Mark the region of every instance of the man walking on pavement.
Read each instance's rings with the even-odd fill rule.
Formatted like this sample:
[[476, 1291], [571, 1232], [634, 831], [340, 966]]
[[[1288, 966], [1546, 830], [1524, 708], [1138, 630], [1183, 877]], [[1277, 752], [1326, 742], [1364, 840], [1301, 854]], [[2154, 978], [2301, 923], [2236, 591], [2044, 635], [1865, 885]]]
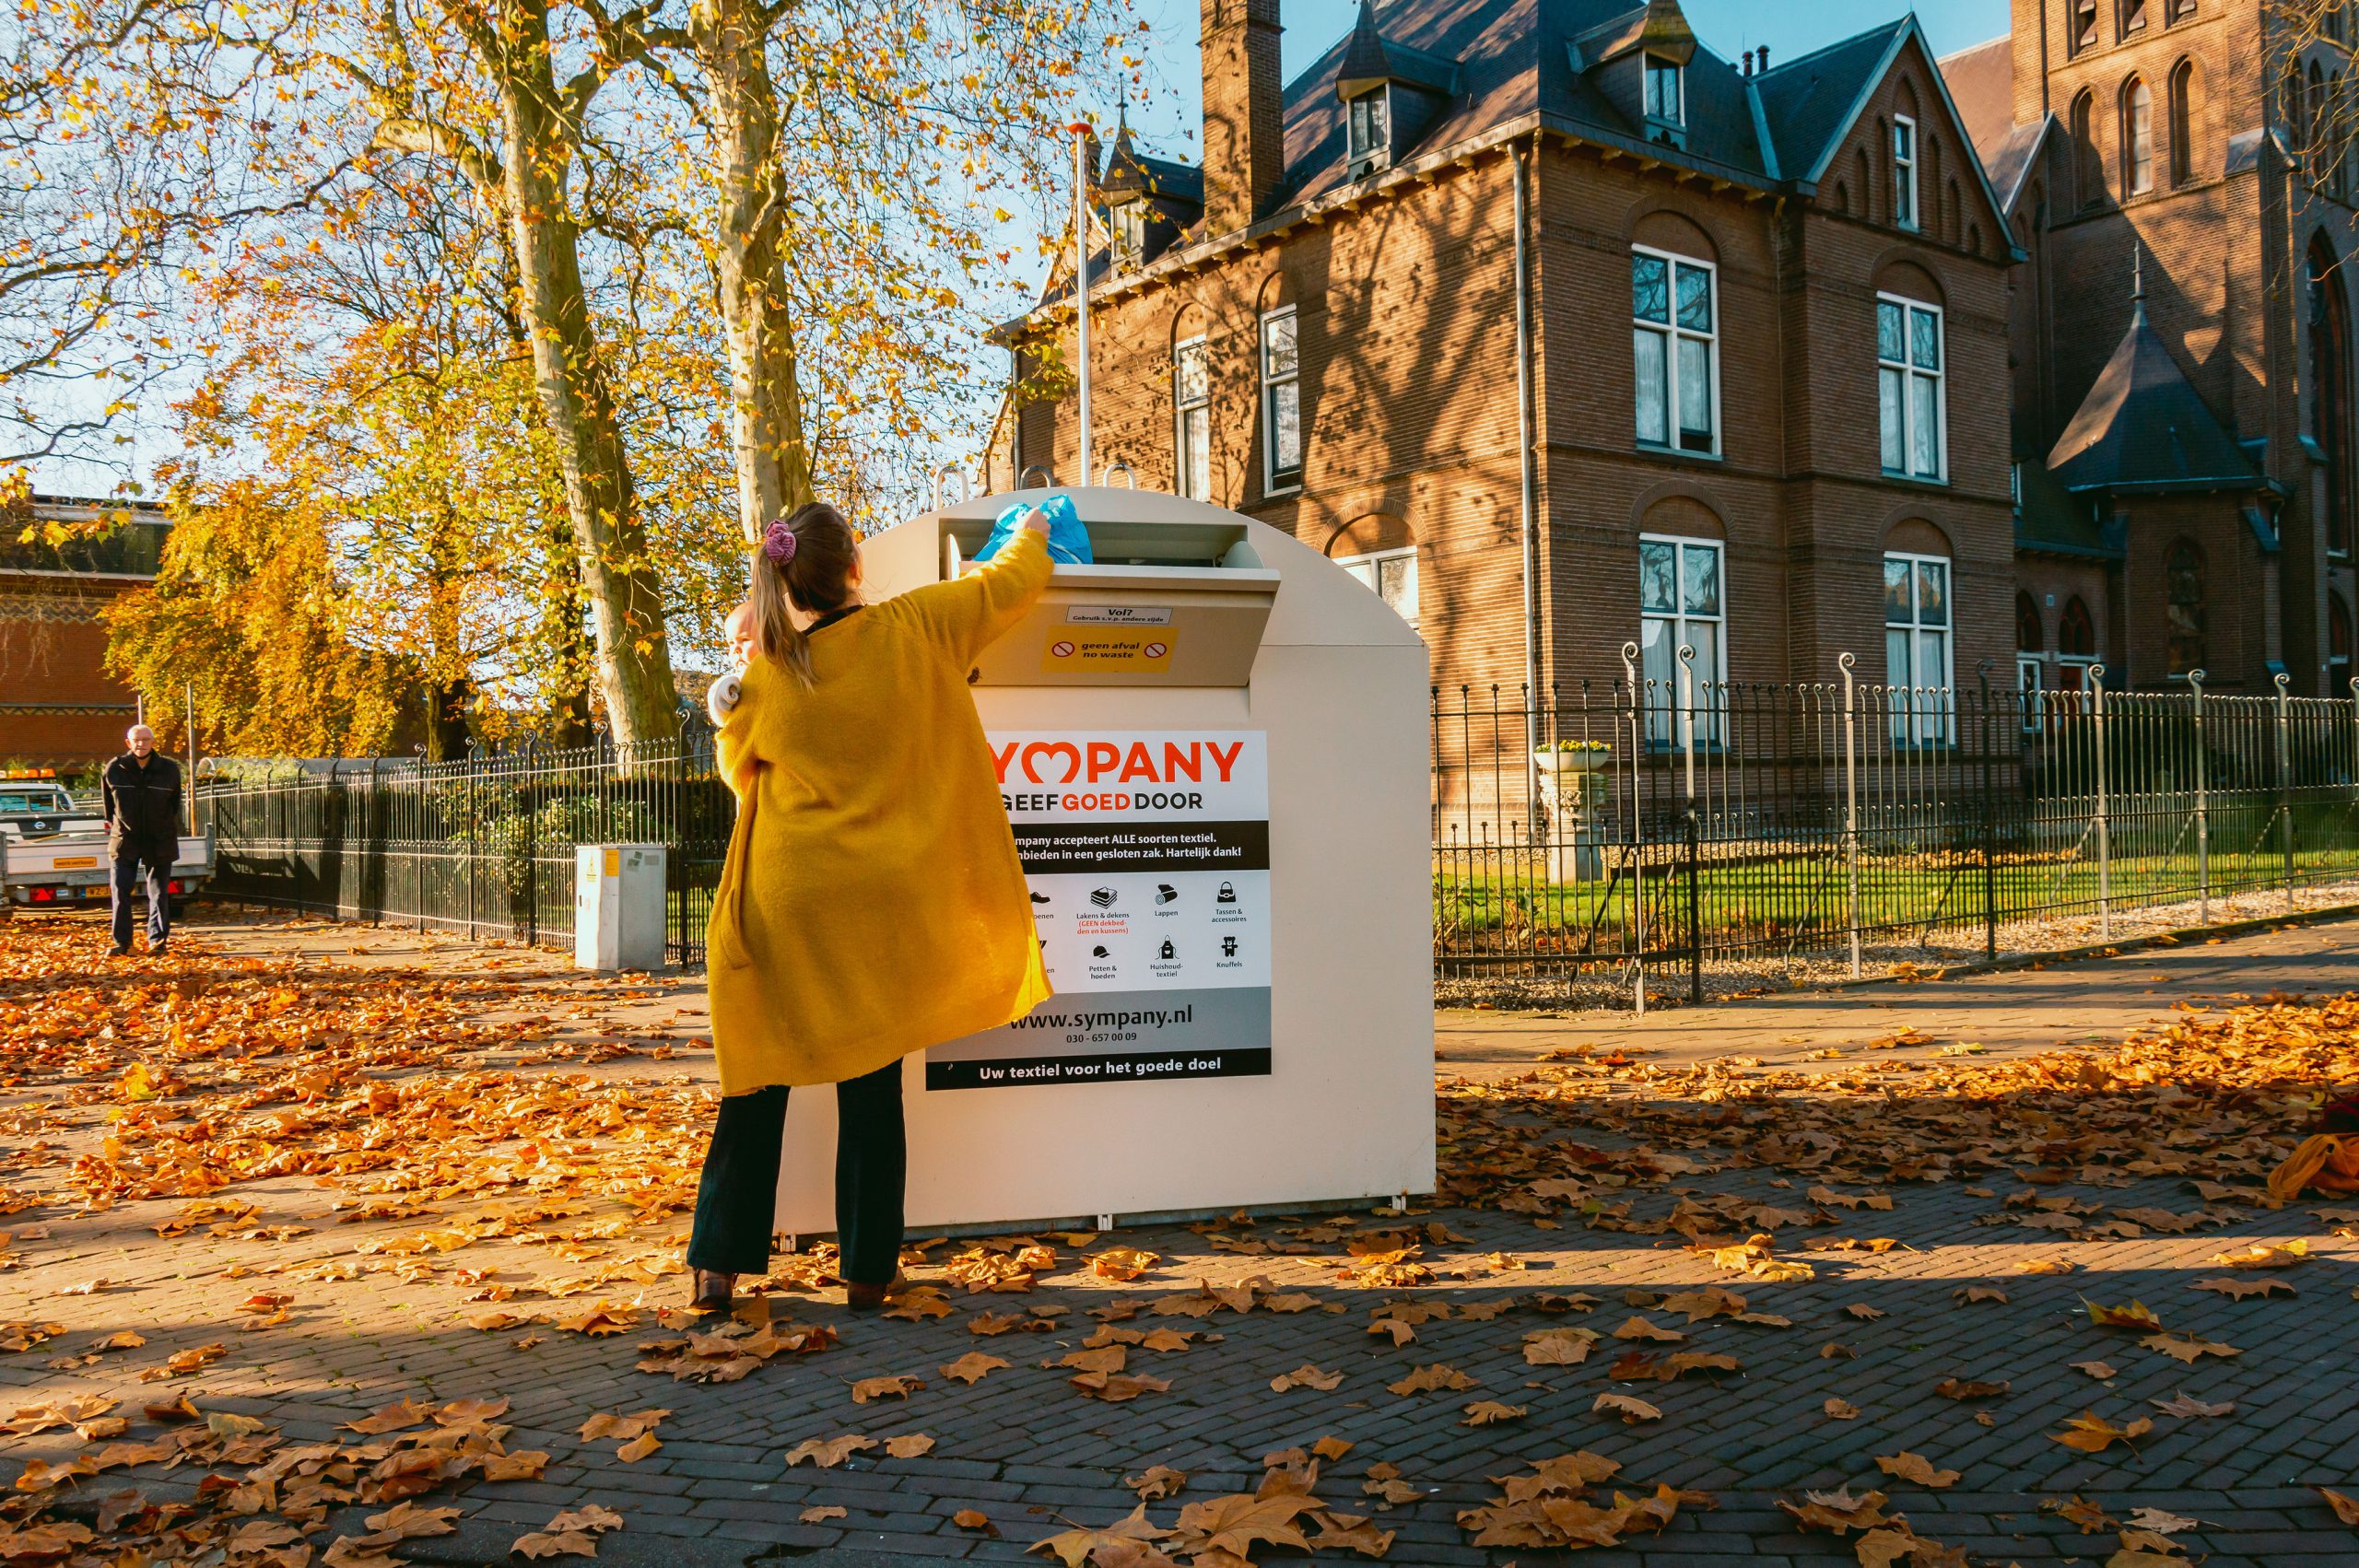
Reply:
[[142, 722], [127, 731], [128, 752], [110, 762], [102, 776], [103, 817], [108, 826], [111, 865], [111, 956], [126, 956], [131, 951], [133, 899], [135, 883], [144, 870], [148, 902], [147, 932], [149, 954], [160, 955], [166, 951], [170, 920], [169, 882], [177, 854], [182, 801], [181, 773], [176, 762], [156, 751], [154, 731]]

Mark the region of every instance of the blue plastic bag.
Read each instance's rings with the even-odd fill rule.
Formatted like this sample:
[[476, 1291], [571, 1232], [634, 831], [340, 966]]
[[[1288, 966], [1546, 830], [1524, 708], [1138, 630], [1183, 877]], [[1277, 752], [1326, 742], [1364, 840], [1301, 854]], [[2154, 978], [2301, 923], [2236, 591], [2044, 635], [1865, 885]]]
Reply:
[[[1037, 504], [1051, 521], [1047, 545], [1052, 561], [1069, 564], [1092, 564], [1094, 559], [1089, 537], [1068, 494], [1058, 493]], [[988, 539], [973, 558], [979, 562], [988, 560], [1014, 538], [1023, 517], [1034, 507], [1032, 502], [1014, 504], [1000, 514]]]

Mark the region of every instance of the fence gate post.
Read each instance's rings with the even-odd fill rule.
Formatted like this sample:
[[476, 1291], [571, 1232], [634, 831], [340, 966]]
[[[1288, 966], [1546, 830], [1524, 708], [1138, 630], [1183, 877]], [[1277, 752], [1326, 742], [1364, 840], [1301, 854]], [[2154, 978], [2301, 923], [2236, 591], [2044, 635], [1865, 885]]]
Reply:
[[2188, 677], [2192, 696], [2194, 743], [2195, 792], [2194, 818], [2199, 890], [2199, 925], [2209, 925], [2208, 801], [2208, 752], [2205, 736], [2203, 684], [2208, 673], [2200, 667], [2190, 671]]
[[1996, 923], [1994, 856], [1996, 808], [1992, 774], [1992, 692], [1989, 680], [1991, 660], [1985, 658], [1977, 662], [1981, 708], [1982, 864], [1986, 932], [1986, 959], [1996, 960]]
[[2283, 889], [2288, 910], [2294, 907], [2294, 850], [2291, 806], [2290, 743], [2290, 675], [2281, 671], [2275, 674], [2277, 747], [2279, 784], [2279, 804]]
[[1696, 809], [1696, 749], [1698, 718], [1693, 664], [1696, 649], [1684, 643], [1678, 649], [1685, 722], [1684, 779], [1686, 850], [1686, 874], [1689, 913], [1688, 930], [1691, 977], [1690, 1004], [1702, 1002], [1700, 896], [1700, 825]]
[[1847, 919], [1850, 975], [1856, 979], [1862, 975], [1858, 807], [1857, 802], [1857, 748], [1854, 673], [1855, 655], [1847, 650], [1837, 657], [1844, 690], [1844, 720], [1845, 837], [1848, 889]]
[[1630, 714], [1629, 790], [1631, 803], [1631, 852], [1633, 872], [1630, 886], [1633, 930], [1634, 1011], [1638, 1016], [1646, 1013], [1646, 989], [1643, 825], [1642, 790], [1644, 777], [1644, 720], [1636, 660], [1639, 650], [1637, 643], [1625, 640], [1621, 649]]
[[2092, 692], [2094, 744], [2095, 755], [2095, 788], [2094, 825], [2097, 853], [2098, 892], [2097, 896], [2101, 940], [2110, 941], [2109, 827], [2108, 767], [2103, 663], [2095, 663], [2088, 667]]

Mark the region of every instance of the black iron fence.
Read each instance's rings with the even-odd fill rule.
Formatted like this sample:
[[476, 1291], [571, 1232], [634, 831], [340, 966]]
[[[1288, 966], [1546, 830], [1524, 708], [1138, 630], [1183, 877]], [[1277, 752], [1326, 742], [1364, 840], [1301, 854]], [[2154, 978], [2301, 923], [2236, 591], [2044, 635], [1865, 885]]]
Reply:
[[691, 742], [627, 749], [529, 750], [442, 763], [390, 758], [302, 761], [221, 759], [209, 762], [198, 790], [201, 824], [216, 836], [216, 895], [273, 907], [532, 942], [571, 940], [577, 845], [655, 842], [666, 846], [668, 951], [675, 963], [700, 963], [707, 918], [734, 818], [734, 804], [714, 769], [710, 745]]
[[[1710, 965], [1795, 961], [1845, 965], [2050, 945], [2059, 921], [2106, 941], [2129, 911], [2185, 905], [2183, 924], [2206, 924], [2221, 900], [2359, 879], [2359, 695], [2341, 700], [2207, 695], [2201, 673], [2165, 692], [2108, 693], [2101, 665], [2076, 672], [2079, 688], [2025, 694], [1977, 674], [1953, 688], [1895, 688], [1853, 681], [1772, 685], [1705, 681], [1685, 660], [1670, 681], [1638, 676], [1548, 693], [1437, 691], [1431, 726], [1433, 908], [1438, 977], [1544, 980], [1605, 974], [1632, 995], [1703, 992]], [[278, 907], [535, 942], [569, 940], [576, 845], [649, 841], [668, 846], [670, 953], [676, 963], [701, 962], [706, 920], [734, 813], [706, 740], [639, 749], [525, 752], [440, 764], [393, 759], [214, 762], [199, 790], [205, 824], [217, 836], [219, 894]]]
[[2186, 904], [2186, 925], [2208, 923], [2219, 900], [2359, 877], [2359, 700], [2260, 696], [2208, 696], [2201, 671], [2168, 692], [2107, 693], [2102, 665], [2075, 671], [2079, 688], [2025, 693], [1978, 674], [1953, 688], [1902, 688], [1841, 681], [1760, 686], [1700, 679], [1685, 649], [1672, 679], [1626, 678], [1527, 699], [1522, 692], [1437, 692], [1433, 715], [1433, 819], [1437, 973], [1545, 978], [1618, 969], [1636, 998], [1667, 989], [1702, 996], [1707, 966], [1719, 961], [1833, 960], [1859, 973], [1865, 957], [2062, 945], [2028, 927], [2082, 923], [2104, 942], [2126, 911]]

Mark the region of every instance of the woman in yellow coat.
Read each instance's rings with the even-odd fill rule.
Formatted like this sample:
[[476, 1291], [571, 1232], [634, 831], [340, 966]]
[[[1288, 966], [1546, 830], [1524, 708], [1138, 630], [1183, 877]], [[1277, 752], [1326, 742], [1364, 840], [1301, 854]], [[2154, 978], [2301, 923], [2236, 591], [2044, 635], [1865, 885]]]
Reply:
[[879, 1305], [895, 1277], [902, 1233], [906, 1158], [900, 1059], [911, 1051], [1014, 1021], [1049, 995], [1026, 883], [967, 678], [977, 653], [1017, 621], [1049, 581], [1048, 519], [1035, 510], [1001, 555], [968, 576], [863, 607], [856, 536], [834, 508], [814, 502], [769, 527], [755, 562], [747, 668], [714, 689], [722, 769], [739, 808], [708, 931], [709, 993], [722, 1100], [706, 1160], [687, 1255], [698, 1307], [726, 1309], [738, 1274], [766, 1272], [789, 1087], [835, 1083], [839, 1113], [836, 1194], [841, 1277], [855, 1309]]

